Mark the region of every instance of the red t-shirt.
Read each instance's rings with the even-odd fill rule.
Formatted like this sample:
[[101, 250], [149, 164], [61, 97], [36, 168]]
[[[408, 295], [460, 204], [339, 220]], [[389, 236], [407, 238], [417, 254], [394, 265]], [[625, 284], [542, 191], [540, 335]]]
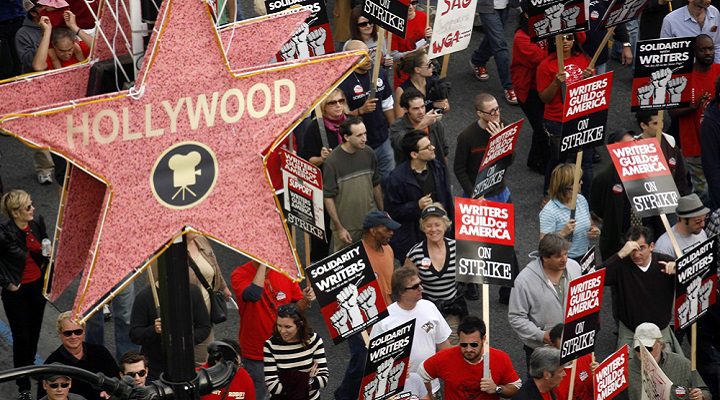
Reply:
[[[590, 353], [577, 359], [576, 370], [575, 385], [573, 391], [573, 400], [593, 400], [594, 395], [592, 373], [590, 365], [592, 361], [592, 357]], [[557, 400], [567, 400], [568, 398], [571, 375], [571, 367], [569, 366], [565, 368], [566, 375], [555, 390], [557, 396]]]
[[35, 281], [41, 277], [41, 270], [32, 257], [31, 253], [42, 253], [42, 244], [37, 239], [30, 229], [29, 225], [22, 230], [26, 233], [26, 245], [28, 250], [25, 261], [25, 266], [20, 283], [23, 284], [27, 284]]
[[679, 118], [680, 146], [685, 157], [700, 157], [701, 153], [699, 136], [700, 132], [701, 120], [707, 105], [712, 97], [715, 82], [720, 72], [720, 64], [712, 64], [707, 72], [693, 71], [692, 80], [692, 85], [694, 100], [699, 99], [705, 91], [711, 94], [711, 98], [695, 110], [695, 112], [686, 114]]
[[[416, 9], [414, 18], [408, 21], [405, 38], [396, 35], [392, 35], [391, 50], [396, 50], [403, 53], [415, 50], [417, 42], [425, 37], [425, 32], [427, 20], [427, 14]], [[395, 76], [394, 83], [394, 88], [398, 87], [409, 78], [409, 75], [398, 70]]]
[[[464, 360], [459, 346], [440, 351], [423, 362], [423, 367], [430, 376], [444, 381], [444, 389], [443, 400], [462, 400], [471, 399], [500, 400], [499, 395], [482, 392], [480, 388], [480, 381], [483, 377], [483, 361], [473, 365]], [[505, 385], [520, 380], [507, 353], [490, 347], [490, 369], [493, 381], [498, 385]]]
[[[81, 49], [84, 56], [82, 60], [78, 60], [74, 55], [69, 59], [65, 61], [60, 60], [61, 67], [65, 67], [76, 64], [82, 61], [88, 57], [90, 52], [90, 49], [84, 41], [81, 40], [77, 42]], [[54, 68], [50, 56], [48, 56], [46, 60], [48, 70], [53, 70]]]
[[[536, 77], [538, 93], [540, 93], [550, 85], [557, 75], [558, 71], [557, 57], [555, 53], [542, 60], [538, 68]], [[589, 66], [589, 60], [586, 55], [582, 54], [572, 55], [564, 60], [564, 69], [567, 74], [565, 85], [581, 80], [583, 71]], [[552, 121], [561, 122], [563, 115], [563, 107], [561, 90], [558, 90], [550, 103], [545, 104], [544, 118]]]
[[283, 275], [269, 268], [267, 273], [263, 292], [259, 301], [255, 302], [244, 302], [242, 295], [244, 290], [251, 285], [257, 270], [253, 263], [249, 262], [234, 270], [231, 276], [231, 283], [237, 299], [241, 321], [240, 322], [239, 341], [242, 351], [242, 357], [254, 360], [263, 360], [263, 344], [272, 335], [277, 315], [277, 308], [282, 305], [301, 300], [304, 297], [299, 285]]
[[519, 101], [524, 102], [526, 101], [529, 91], [537, 89], [536, 80], [536, 72], [539, 65], [548, 55], [546, 41], [542, 41], [535, 43], [531, 41], [529, 35], [519, 28], [515, 33], [513, 42], [512, 55], [512, 60], [510, 68], [511, 78], [515, 92]]
[[[201, 400], [219, 400], [225, 398], [229, 400], [255, 400], [256, 395], [253, 381], [248, 372], [243, 368], [239, 368], [230, 384], [228, 390], [220, 389], [215, 390], [210, 394], [201, 397]], [[208, 368], [208, 364], [205, 364], [201, 367]], [[227, 398], [222, 396], [227, 392]]]

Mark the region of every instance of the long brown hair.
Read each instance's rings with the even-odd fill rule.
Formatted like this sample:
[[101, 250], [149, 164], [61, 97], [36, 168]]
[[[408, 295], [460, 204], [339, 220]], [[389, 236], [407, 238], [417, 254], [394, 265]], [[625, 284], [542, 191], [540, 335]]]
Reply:
[[[306, 317], [302, 311], [299, 308], [296, 303], [289, 303], [278, 307], [277, 314], [277, 318], [291, 318], [296, 326], [297, 328], [297, 335], [304, 347], [308, 346], [313, 332], [309, 325]], [[276, 324], [274, 324], [273, 333], [276, 338], [282, 340]]]
[[[362, 13], [362, 6], [358, 5], [352, 9], [350, 16], [349, 26], [350, 30], [351, 38], [352, 39], [363, 41], [358, 25], [358, 20]], [[373, 23], [373, 29], [371, 35], [374, 41], [378, 41], [378, 29], [377, 25]]]

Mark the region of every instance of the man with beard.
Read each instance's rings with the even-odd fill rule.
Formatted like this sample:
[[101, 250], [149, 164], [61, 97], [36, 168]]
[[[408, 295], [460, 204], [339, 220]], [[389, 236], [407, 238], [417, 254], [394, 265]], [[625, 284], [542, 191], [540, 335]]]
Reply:
[[443, 399], [448, 400], [475, 399], [489, 399], [510, 398], [516, 394], [521, 385], [521, 380], [518, 376], [507, 353], [495, 348], [489, 348], [491, 371], [491, 377], [484, 377], [484, 349], [486, 330], [485, 322], [474, 316], [467, 316], [461, 322], [458, 328], [459, 338], [459, 346], [452, 347], [441, 351], [425, 360], [418, 369], [418, 373], [426, 382], [430, 382], [433, 378], [438, 378], [444, 381], [444, 388]]

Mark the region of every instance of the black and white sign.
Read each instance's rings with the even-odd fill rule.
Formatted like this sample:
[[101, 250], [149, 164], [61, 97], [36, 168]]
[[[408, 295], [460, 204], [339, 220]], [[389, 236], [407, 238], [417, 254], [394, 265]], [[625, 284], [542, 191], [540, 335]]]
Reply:
[[494, 189], [504, 181], [506, 171], [513, 162], [513, 154], [524, 119], [520, 120], [507, 126], [502, 130], [489, 139], [486, 151], [481, 162], [472, 195], [473, 198], [478, 198]]
[[589, 30], [589, 20], [588, 16], [589, 6], [589, 2], [581, 0], [571, 0], [567, 1], [559, 0], [527, 0], [528, 28], [530, 36], [533, 41], [537, 41], [553, 37], [560, 34]]
[[361, 240], [306, 268], [306, 272], [321, 308], [321, 312], [335, 344], [339, 343], [350, 336], [368, 328], [388, 315], [387, 306]]
[[358, 399], [379, 400], [389, 398], [402, 391], [405, 384], [412, 345], [415, 326], [415, 318], [385, 333], [370, 340], [368, 348], [364, 374]]
[[684, 329], [692, 324], [706, 312], [711, 305], [715, 304], [717, 292], [717, 254], [718, 248], [716, 235], [687, 252], [676, 261], [676, 277], [677, 281], [675, 307], [675, 326]]
[[406, 34], [409, 4], [408, 0], [363, 0], [362, 16], [375, 23], [379, 26], [403, 38]]
[[682, 38], [669, 38], [638, 41], [634, 62], [635, 68], [632, 89], [632, 111], [666, 109], [689, 107], [692, 101], [693, 93], [692, 76], [694, 61], [694, 37], [686, 37]]

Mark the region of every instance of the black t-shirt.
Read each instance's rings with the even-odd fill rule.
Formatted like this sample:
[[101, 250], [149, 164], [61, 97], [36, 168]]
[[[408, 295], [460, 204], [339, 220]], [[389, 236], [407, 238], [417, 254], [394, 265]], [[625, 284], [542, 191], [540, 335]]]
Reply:
[[[388, 134], [389, 124], [382, 110], [382, 103], [389, 100], [392, 104], [392, 89], [389, 84], [385, 71], [381, 69], [378, 76], [378, 83], [376, 96], [378, 99], [377, 106], [374, 112], [361, 115], [367, 130], [367, 144], [374, 149], [378, 147], [388, 139]], [[348, 106], [351, 111], [358, 109], [364, 104], [369, 96], [370, 86], [371, 72], [360, 74], [353, 72], [339, 86], [348, 100]]]

